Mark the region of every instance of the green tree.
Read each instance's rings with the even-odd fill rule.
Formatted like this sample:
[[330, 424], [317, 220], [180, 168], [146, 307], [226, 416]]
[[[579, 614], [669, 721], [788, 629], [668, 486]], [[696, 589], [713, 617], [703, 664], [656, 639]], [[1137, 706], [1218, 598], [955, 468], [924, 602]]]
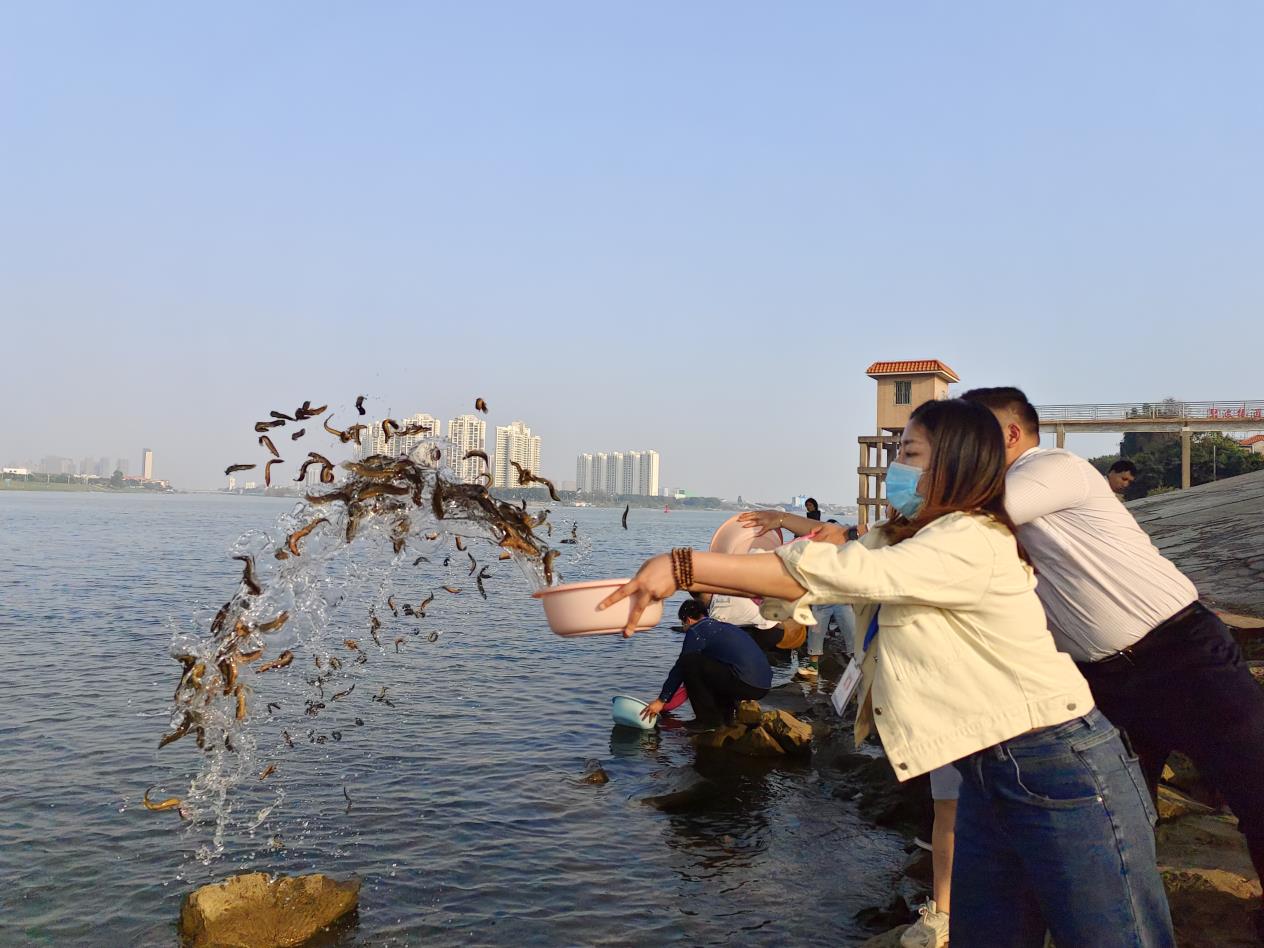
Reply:
[[[1234, 439], [1218, 432], [1199, 433], [1192, 437], [1190, 453], [1192, 486], [1264, 469], [1264, 457], [1245, 449]], [[1148, 448], [1129, 457], [1137, 465], [1137, 477], [1125, 496], [1130, 500], [1181, 487], [1181, 449], [1180, 438], [1150, 444]], [[1091, 459], [1091, 463], [1104, 474], [1119, 456], [1111, 455]]]
[[109, 484], [112, 489], [121, 489], [124, 485], [124, 476], [121, 470], [115, 470], [111, 476]]

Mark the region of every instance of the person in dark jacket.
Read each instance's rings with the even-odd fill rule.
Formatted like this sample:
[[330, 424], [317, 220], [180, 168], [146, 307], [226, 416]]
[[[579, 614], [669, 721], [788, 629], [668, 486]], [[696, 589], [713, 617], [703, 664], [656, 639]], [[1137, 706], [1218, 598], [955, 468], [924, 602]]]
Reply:
[[702, 604], [693, 598], [682, 603], [678, 613], [685, 636], [680, 655], [663, 685], [659, 698], [648, 705], [641, 714], [647, 718], [660, 713], [682, 683], [686, 688], [699, 728], [715, 728], [732, 719], [741, 700], [758, 699], [766, 695], [771, 684], [771, 668], [763, 651], [746, 632], [736, 626], [710, 618]]
[[822, 517], [819, 505], [815, 498], [808, 497], [805, 501], [806, 518], [811, 520], [820, 521]]

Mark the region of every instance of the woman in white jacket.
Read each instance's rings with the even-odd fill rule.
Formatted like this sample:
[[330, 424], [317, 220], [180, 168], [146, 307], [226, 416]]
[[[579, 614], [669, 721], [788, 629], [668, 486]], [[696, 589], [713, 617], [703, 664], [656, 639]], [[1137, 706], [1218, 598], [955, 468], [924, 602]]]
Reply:
[[960, 400], [926, 402], [915, 411], [903, 434], [899, 461], [888, 474], [888, 497], [900, 514], [861, 543], [799, 542], [760, 558], [676, 550], [650, 560], [602, 606], [632, 597], [628, 636], [645, 605], [681, 590], [764, 597], [768, 617], [807, 619], [814, 603], [848, 602], [857, 606], [863, 677], [856, 733], [876, 727], [898, 779], [905, 780], [954, 761], [963, 775], [953, 869], [952, 941], [956, 948], [1041, 945], [1047, 927], [1059, 948], [1174, 945], [1169, 911], [1155, 861], [1153, 810], [1137, 761], [1114, 727], [1096, 710], [1088, 686], [1069, 657], [1055, 650], [1035, 588], [1036, 580], [1004, 511], [1004, 449], [999, 426], [989, 410]]

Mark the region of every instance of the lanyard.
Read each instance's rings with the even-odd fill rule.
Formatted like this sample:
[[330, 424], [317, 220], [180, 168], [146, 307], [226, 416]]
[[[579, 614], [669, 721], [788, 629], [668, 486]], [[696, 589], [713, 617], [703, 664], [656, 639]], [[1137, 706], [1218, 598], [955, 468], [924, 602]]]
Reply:
[[874, 612], [865, 635], [862, 647], [862, 651], [867, 653], [871, 643], [878, 633], [879, 629], [879, 620], [880, 606]]

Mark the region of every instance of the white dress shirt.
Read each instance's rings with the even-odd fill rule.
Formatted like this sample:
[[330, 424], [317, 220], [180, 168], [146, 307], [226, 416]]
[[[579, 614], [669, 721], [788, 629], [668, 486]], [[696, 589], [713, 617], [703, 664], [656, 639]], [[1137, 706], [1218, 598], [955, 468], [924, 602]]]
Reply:
[[1188, 578], [1161, 554], [1096, 469], [1085, 460], [1064, 450], [1031, 448], [1016, 460], [1006, 475], [1006, 510], [1019, 528], [1018, 537], [1036, 566], [1039, 596], [1058, 647], [1080, 662], [1102, 660], [1137, 642], [1152, 629], [1198, 599], [1198, 592]]
[[760, 608], [752, 599], [717, 594], [712, 597], [708, 611], [710, 617], [719, 621], [741, 626], [749, 625], [764, 629], [771, 628], [777, 624], [775, 620], [766, 619], [761, 615]]

